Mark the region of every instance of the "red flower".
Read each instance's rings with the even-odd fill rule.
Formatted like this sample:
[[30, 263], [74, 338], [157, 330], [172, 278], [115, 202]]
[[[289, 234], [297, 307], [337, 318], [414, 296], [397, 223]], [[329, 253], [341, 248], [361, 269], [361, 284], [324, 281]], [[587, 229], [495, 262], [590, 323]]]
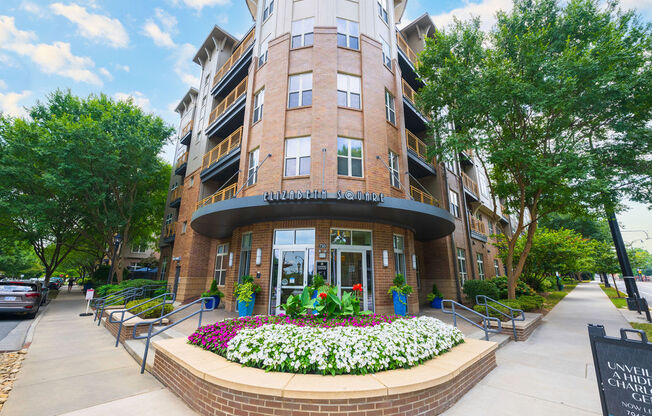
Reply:
[[363, 289], [361, 284], [359, 283], [357, 284], [355, 284], [352, 288], [353, 291], [357, 291], [362, 292]]
[[319, 296], [321, 299], [325, 299], [327, 296], [327, 294], [325, 293], [320, 293]]

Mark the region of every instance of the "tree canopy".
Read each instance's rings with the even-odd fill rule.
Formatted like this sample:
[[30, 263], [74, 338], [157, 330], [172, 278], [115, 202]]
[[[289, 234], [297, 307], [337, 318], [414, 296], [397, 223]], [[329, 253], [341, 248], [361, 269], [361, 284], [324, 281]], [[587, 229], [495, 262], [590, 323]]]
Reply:
[[[604, 207], [617, 208], [613, 202], [624, 193], [650, 204], [650, 123], [652, 112], [652, 74], [650, 70], [649, 54], [652, 38], [650, 25], [642, 23], [633, 12], [618, 12], [616, 2], [602, 7], [595, 0], [572, 0], [562, 5], [553, 0], [516, 0], [512, 12], [498, 12], [496, 24], [488, 34], [481, 31], [478, 18], [466, 22], [456, 21], [449, 29], [437, 31], [420, 56], [418, 71], [425, 85], [419, 92], [418, 103], [433, 118], [430, 125], [436, 140], [431, 152], [441, 160], [449, 160], [464, 150], [473, 149], [481, 161], [479, 168], [486, 173], [492, 198], [503, 203], [516, 219], [512, 233], [506, 237], [506, 263], [509, 285], [509, 296], [513, 298], [516, 281], [522, 272], [536, 232], [538, 220], [552, 213], [581, 214]], [[521, 255], [516, 259], [515, 250], [521, 235], [526, 235]], [[629, 165], [618, 160], [622, 157], [630, 158]]]

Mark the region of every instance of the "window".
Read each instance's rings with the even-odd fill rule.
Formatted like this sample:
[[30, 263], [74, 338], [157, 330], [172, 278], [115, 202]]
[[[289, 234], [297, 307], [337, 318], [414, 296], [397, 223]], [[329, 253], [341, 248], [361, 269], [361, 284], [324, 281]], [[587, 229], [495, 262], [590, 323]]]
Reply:
[[390, 48], [389, 44], [382, 39], [381, 38], [382, 46], [382, 54], [383, 64], [391, 70], [392, 68], [392, 64]]
[[286, 139], [285, 154], [285, 177], [291, 176], [308, 175], [310, 174], [310, 143], [311, 141], [310, 137], [305, 137], [299, 138]]
[[132, 244], [131, 248], [131, 252], [140, 254], [145, 253], [145, 252], [147, 249], [147, 244], [143, 243], [138, 243], [140, 244]]
[[359, 230], [337, 229], [331, 229], [331, 245], [342, 245], [365, 246], [372, 246], [372, 232], [370, 231]]
[[247, 185], [248, 186], [254, 185], [257, 181], [257, 174], [259, 155], [259, 148], [249, 152], [248, 164], [248, 168]]
[[500, 276], [500, 272], [499, 263], [497, 259], [494, 259], [494, 265], [495, 275], [496, 277]]
[[130, 262], [130, 266], [129, 264], [128, 269], [131, 271], [133, 271], [141, 267], [139, 263], [137, 262]]
[[289, 78], [288, 108], [293, 108], [301, 106], [308, 106], [312, 104], [312, 72], [302, 74], [292, 75]]
[[260, 50], [258, 58], [258, 67], [260, 67], [265, 63], [266, 63], [268, 55], [268, 49], [269, 35], [262, 43], [260, 47]]
[[337, 94], [338, 106], [360, 109], [361, 107], [361, 84], [360, 77], [356, 76], [338, 73], [337, 80]]
[[295, 245], [305, 244], [307, 245], [315, 243], [315, 229], [287, 229], [285, 230], [275, 230], [274, 237], [274, 245]]
[[192, 187], [194, 184], [194, 176], [191, 176], [189, 179], [189, 187]]
[[478, 271], [478, 275], [481, 280], [485, 280], [484, 263], [483, 254], [481, 253], [477, 253], [477, 261]]
[[378, 0], [379, 15], [381, 18], [385, 23], [389, 23], [388, 18], [387, 8], [388, 8], [387, 4], [387, 0]]
[[187, 221], [184, 221], [182, 224], [182, 233], [185, 233], [187, 229]]
[[292, 48], [297, 48], [307, 46], [311, 46], [313, 43], [313, 30], [314, 19], [313, 17], [305, 19], [299, 20], [292, 22]]
[[416, 266], [415, 273], [416, 271], [417, 289], [419, 289], [421, 288], [421, 275], [420, 271], [419, 260], [418, 256], [414, 255], [414, 265]]
[[394, 97], [389, 91], [385, 90], [385, 97], [386, 115], [386, 120], [393, 124], [396, 124], [395, 107], [395, 102]]
[[351, 21], [339, 18], [337, 18], [337, 42], [338, 46], [342, 47], [346, 47], [357, 50], [359, 49], [359, 27], [358, 22]]
[[263, 21], [264, 21], [272, 14], [274, 5], [274, 0], [265, 0], [264, 3], [263, 17]]
[[404, 237], [397, 235], [393, 235], [394, 261], [395, 259], [395, 274], [400, 274], [407, 280], [405, 272], [405, 264], [404, 241]]
[[462, 249], [458, 248], [457, 251], [458, 268], [460, 283], [462, 287], [467, 279], [467, 273], [466, 264], [465, 251]]
[[392, 186], [400, 188], [399, 171], [399, 159], [397, 154], [389, 150], [389, 157], [390, 179], [390, 183]]
[[480, 191], [482, 195], [488, 197], [489, 195], [489, 188], [487, 179], [483, 176], [480, 176], [479, 181]]
[[460, 216], [459, 197], [457, 193], [455, 191], [449, 190], [449, 194], [450, 204], [449, 210], [454, 216], [459, 218]]
[[168, 258], [166, 257], [164, 257], [161, 261], [160, 273], [159, 280], [167, 280], [167, 278], [166, 274], [167, 270]]
[[362, 146], [362, 140], [351, 139], [339, 137], [338, 139], [337, 164], [338, 175], [357, 177], [363, 177]]
[[252, 240], [252, 232], [243, 233], [242, 237], [240, 257], [239, 272], [239, 282], [241, 282], [241, 277], [249, 275], [250, 269], [251, 252]]
[[494, 227], [492, 222], [490, 221], [488, 221], [488, 225], [489, 233], [490, 235], [494, 234]]
[[218, 285], [223, 286], [225, 283], [226, 272], [228, 248], [228, 244], [222, 244], [218, 245], [217, 249], [215, 265], [214, 280], [216, 280]]
[[165, 224], [168, 225], [172, 223], [173, 221], [173, 214], [171, 213], [166, 215]]
[[445, 165], [452, 173], [457, 174], [458, 174], [457, 167], [457, 163], [456, 165], [455, 161], [447, 161], [446, 160]]
[[255, 93], [254, 102], [254, 107], [253, 114], [252, 118], [254, 124], [255, 123], [262, 119], [263, 106], [264, 100], [264, 89], [263, 87], [256, 95]]

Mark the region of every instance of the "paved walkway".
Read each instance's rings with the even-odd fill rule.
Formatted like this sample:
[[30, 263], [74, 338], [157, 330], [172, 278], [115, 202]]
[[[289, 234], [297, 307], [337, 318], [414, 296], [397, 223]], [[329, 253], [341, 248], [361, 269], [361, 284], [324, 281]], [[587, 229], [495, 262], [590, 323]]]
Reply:
[[445, 414], [449, 416], [479, 414], [484, 416], [499, 415], [504, 416], [525, 414], [529, 416], [548, 415], [601, 415], [600, 403], [587, 330], [587, 323], [603, 324], [609, 335], [618, 336], [620, 327], [629, 327], [628, 323], [600, 289], [596, 282], [579, 285], [556, 306], [544, 319], [543, 323], [526, 342], [511, 342], [497, 352], [498, 367], [494, 370]]
[[8, 400], [0, 412], [1, 416], [91, 415], [95, 416], [122, 415], [156, 416], [167, 415], [195, 415], [186, 405], [149, 374], [139, 374], [139, 367], [123, 347], [114, 348], [114, 340], [105, 328], [93, 325], [92, 317], [80, 317], [79, 313], [83, 312], [85, 303], [80, 292], [76, 290], [71, 295], [64, 291], [52, 302], [36, 327], [32, 342]]

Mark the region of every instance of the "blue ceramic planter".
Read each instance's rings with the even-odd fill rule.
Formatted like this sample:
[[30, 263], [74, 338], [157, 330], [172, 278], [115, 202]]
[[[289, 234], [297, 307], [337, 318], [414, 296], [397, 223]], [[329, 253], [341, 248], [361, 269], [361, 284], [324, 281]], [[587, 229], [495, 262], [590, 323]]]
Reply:
[[431, 307], [437, 309], [442, 309], [442, 304], [443, 298], [434, 298], [431, 302]]
[[400, 294], [393, 290], [392, 294], [394, 310], [395, 315], [406, 316], [407, 312], [407, 295], [403, 294]]
[[213, 309], [217, 309], [220, 303], [220, 297], [218, 296], [213, 296], [209, 298], [208, 298], [204, 301], [205, 303], [205, 308], [209, 310]]
[[250, 301], [247, 306], [247, 302], [238, 301], [237, 304], [239, 318], [240, 317], [252, 316], [256, 295], [257, 294], [253, 293]]

